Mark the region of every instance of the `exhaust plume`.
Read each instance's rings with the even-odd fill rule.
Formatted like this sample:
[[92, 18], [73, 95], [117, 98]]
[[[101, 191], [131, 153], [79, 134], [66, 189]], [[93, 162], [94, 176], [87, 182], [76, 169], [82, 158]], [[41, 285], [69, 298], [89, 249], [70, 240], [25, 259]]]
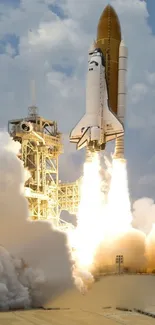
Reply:
[[98, 246], [102, 237], [102, 228], [100, 227], [101, 223], [102, 213], [102, 208], [104, 197], [101, 186], [100, 163], [99, 155], [95, 153], [93, 154], [87, 153], [87, 157], [86, 161], [84, 165], [83, 177], [81, 185], [81, 198], [78, 210], [77, 219], [77, 227], [69, 237], [70, 243], [73, 249], [73, 259], [75, 263], [73, 271], [73, 275], [75, 279], [75, 282], [79, 289], [83, 288], [88, 287], [93, 281], [93, 277], [91, 273], [91, 270], [96, 252]]
[[[85, 164], [83, 179], [83, 193], [81, 190], [81, 204], [82, 210], [79, 209], [77, 230], [81, 228], [83, 232], [80, 232], [77, 242], [79, 244], [74, 246], [75, 250], [75, 257], [76, 273], [74, 273], [76, 280], [76, 285], [82, 290], [84, 287], [84, 291], [90, 288], [86, 271], [90, 273], [89, 279], [98, 279], [105, 275], [109, 275], [109, 288], [113, 293], [110, 299], [112, 305], [120, 305], [127, 308], [132, 307], [137, 308], [146, 306], [149, 301], [154, 301], [152, 290], [150, 298], [148, 289], [145, 298], [136, 293], [138, 289], [135, 285], [135, 278], [129, 275], [140, 273], [149, 274], [155, 272], [155, 256], [154, 252], [155, 246], [155, 231], [154, 227], [148, 236], [145, 232], [133, 227], [133, 216], [131, 210], [126, 167], [126, 161], [122, 159], [114, 159], [112, 163], [112, 169], [107, 163], [111, 176], [110, 183], [107, 189], [109, 188], [107, 195], [102, 190], [102, 182], [104, 181], [101, 176], [105, 175], [105, 172], [100, 173], [101, 168], [99, 154], [89, 162], [89, 167]], [[150, 212], [153, 217], [153, 200], [143, 199], [143, 207], [135, 203], [134, 208], [140, 220], [144, 223], [141, 218], [144, 213], [145, 217]], [[154, 283], [155, 279], [144, 276], [144, 279], [140, 282], [142, 286], [141, 291], [146, 291], [147, 284]], [[116, 291], [118, 279], [117, 276], [118, 273], [128, 274], [130, 278], [127, 280], [127, 274], [121, 282], [121, 289], [120, 294]], [[120, 267], [118, 264], [116, 258], [120, 254], [123, 258]], [[103, 298], [106, 302], [107, 291], [102, 293]], [[89, 258], [89, 264], [83, 263]], [[79, 260], [85, 261], [80, 265]], [[111, 288], [111, 279], [114, 282]], [[129, 280], [130, 285], [126, 285]], [[96, 168], [93, 169], [93, 163]], [[95, 166], [95, 158], [97, 163]], [[146, 208], [144, 209], [144, 202]]]

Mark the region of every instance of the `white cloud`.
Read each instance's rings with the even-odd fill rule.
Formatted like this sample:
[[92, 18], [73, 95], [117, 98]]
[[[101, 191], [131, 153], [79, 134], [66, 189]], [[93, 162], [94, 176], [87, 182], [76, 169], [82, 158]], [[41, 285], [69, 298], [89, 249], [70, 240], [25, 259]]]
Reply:
[[150, 160], [149, 158], [148, 165], [152, 166], [150, 165], [155, 165], [155, 155], [153, 155], [152, 155]]
[[[37, 90], [37, 103], [40, 109], [40, 114], [48, 118], [57, 120], [60, 131], [68, 133], [80, 118], [84, 112], [85, 108], [85, 82], [87, 66], [87, 51], [96, 35], [96, 31], [97, 23], [101, 13], [108, 1], [98, 0], [94, 1], [64, 0], [59, 1], [61, 8], [64, 12], [66, 17], [62, 20], [54, 13], [49, 9], [48, 4], [58, 3], [51, 0], [22, 0], [20, 8], [14, 9], [10, 7], [1, 6], [2, 17], [0, 21], [0, 33], [2, 37], [7, 33], [14, 33], [20, 37], [19, 51], [19, 55], [13, 59], [11, 58], [12, 52], [11, 48], [7, 47], [7, 54], [1, 55], [0, 66], [0, 105], [3, 109], [1, 115], [1, 125], [5, 125], [9, 118], [21, 117], [27, 114], [27, 108], [31, 102], [29, 88], [30, 80], [35, 78]], [[154, 137], [154, 127], [155, 120], [154, 107], [153, 81], [155, 72], [154, 68], [155, 60], [154, 56], [155, 50], [155, 37], [152, 35], [151, 30], [147, 23], [148, 14], [145, 1], [135, 0], [112, 0], [111, 3], [116, 9], [119, 15], [121, 23], [123, 37], [129, 49], [128, 76], [128, 90], [127, 125], [130, 130], [139, 128], [139, 133], [143, 129], [146, 139], [149, 129], [149, 138]], [[145, 147], [145, 139], [143, 139], [143, 146]], [[136, 146], [141, 146], [140, 141]]]
[[143, 101], [143, 100], [146, 95], [148, 91], [148, 89], [147, 85], [146, 85], [142, 83], [136, 83], [138, 84], [134, 84], [131, 89], [130, 96], [131, 96], [131, 100], [133, 103], [137, 103], [141, 101]]
[[82, 150], [79, 154], [79, 152], [76, 152], [76, 148], [69, 142], [69, 138], [67, 134], [66, 134], [64, 135], [63, 136], [63, 142], [65, 154], [61, 155], [59, 161], [59, 166], [60, 170], [59, 177], [62, 182], [70, 182], [75, 181], [80, 178], [80, 177], [83, 172], [83, 167], [82, 167], [84, 159], [84, 153]]
[[149, 84], [154, 86], [155, 82], [155, 72], [152, 73], [150, 72], [151, 73], [147, 72], [147, 79]]
[[147, 234], [151, 231], [153, 224], [155, 224], [155, 205], [153, 200], [148, 198], [143, 198], [136, 201], [133, 206], [133, 226], [143, 231]]
[[155, 186], [155, 175], [153, 174], [147, 174], [143, 176], [142, 176], [139, 181], [139, 184], [142, 185], [150, 185], [148, 184], [153, 185]]

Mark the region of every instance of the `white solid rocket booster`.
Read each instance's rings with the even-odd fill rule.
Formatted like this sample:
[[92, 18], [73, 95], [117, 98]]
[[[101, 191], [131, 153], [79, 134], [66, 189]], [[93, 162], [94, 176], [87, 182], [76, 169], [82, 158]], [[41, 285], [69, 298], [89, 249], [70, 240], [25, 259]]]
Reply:
[[[120, 44], [119, 53], [119, 61], [118, 80], [118, 106], [117, 113], [118, 117], [123, 124], [124, 125], [125, 118], [126, 100], [126, 92], [127, 94], [126, 85], [127, 63], [128, 55], [128, 50], [123, 40], [122, 40]], [[114, 158], [117, 159], [124, 159], [124, 135], [116, 139], [115, 149]]]

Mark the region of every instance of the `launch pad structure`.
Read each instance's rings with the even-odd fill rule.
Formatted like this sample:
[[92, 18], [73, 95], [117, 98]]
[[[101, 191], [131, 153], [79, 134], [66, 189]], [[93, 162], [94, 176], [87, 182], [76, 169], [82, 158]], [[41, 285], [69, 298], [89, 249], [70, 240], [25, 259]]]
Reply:
[[52, 222], [53, 226], [61, 230], [65, 230], [73, 226], [71, 224], [66, 222], [60, 218], [61, 211], [67, 211], [71, 214], [76, 214], [78, 207], [80, 194], [79, 193], [79, 180], [73, 183], [61, 183], [59, 180], [59, 156], [63, 153], [62, 136], [58, 130], [57, 123], [54, 121], [48, 120], [38, 115], [38, 110], [36, 106], [30, 106], [28, 117], [19, 119], [9, 120], [8, 125], [8, 131], [11, 137], [16, 141], [20, 142], [21, 146], [19, 157], [23, 162], [24, 166], [31, 175], [25, 183], [25, 196], [28, 200], [29, 210], [30, 215], [29, 216], [31, 220], [48, 220]]

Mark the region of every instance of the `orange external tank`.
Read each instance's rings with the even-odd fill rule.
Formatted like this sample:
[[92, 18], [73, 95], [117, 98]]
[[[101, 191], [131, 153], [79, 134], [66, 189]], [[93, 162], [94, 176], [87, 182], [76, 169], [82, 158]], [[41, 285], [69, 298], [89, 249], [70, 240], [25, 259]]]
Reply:
[[108, 92], [109, 106], [112, 111], [117, 115], [118, 101], [118, 77], [119, 55], [119, 50], [121, 39], [121, 31], [119, 19], [115, 11], [112, 6], [108, 5], [104, 10], [101, 16], [98, 24], [97, 33], [97, 38], [96, 43], [97, 47], [101, 49], [103, 54], [105, 58], [106, 66], [106, 77]]

